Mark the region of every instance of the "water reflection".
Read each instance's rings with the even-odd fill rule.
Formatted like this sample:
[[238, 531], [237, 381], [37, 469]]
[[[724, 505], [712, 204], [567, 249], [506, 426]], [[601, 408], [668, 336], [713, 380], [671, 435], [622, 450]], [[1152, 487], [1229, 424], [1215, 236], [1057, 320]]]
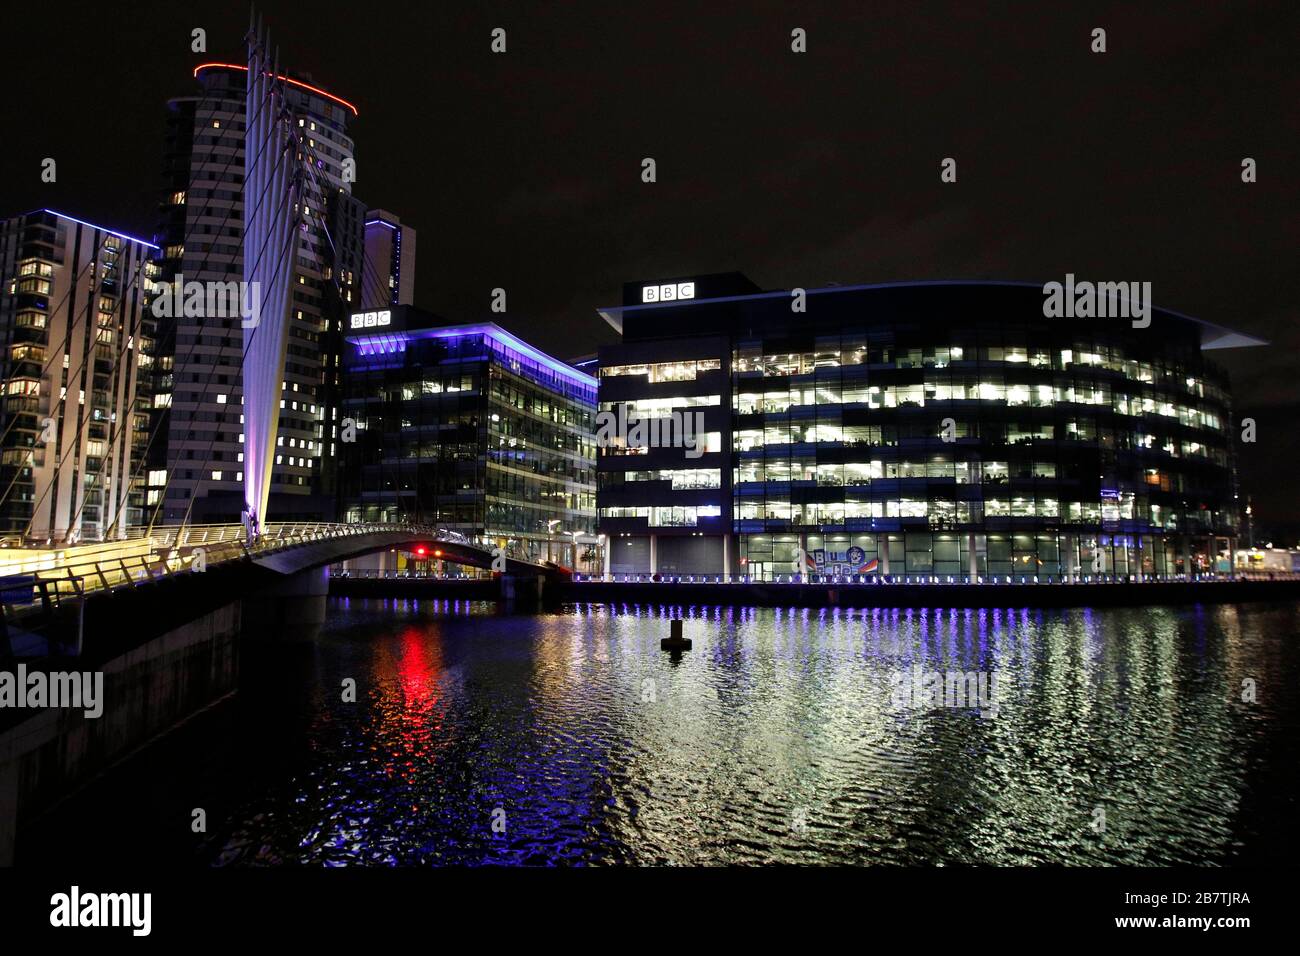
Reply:
[[[359, 601], [338, 602], [316, 646], [311, 690], [302, 694], [309, 721], [297, 764], [237, 807], [210, 849], [212, 863], [300, 862], [319, 865], [466, 863], [862, 863], [1129, 864], [1230, 863], [1289, 853], [1285, 791], [1294, 783], [1296, 714], [1285, 691], [1296, 679], [1296, 607], [1045, 611], [1014, 607], [839, 610], [580, 605], [560, 614], [515, 618], [467, 601]], [[898, 688], [922, 674], [996, 676], [996, 717], [967, 706], [898, 707]], [[673, 660], [657, 646], [673, 616], [681, 616], [695, 649]], [[1244, 678], [1273, 691], [1243, 703]], [[357, 704], [343, 701], [343, 681], [357, 683]]]

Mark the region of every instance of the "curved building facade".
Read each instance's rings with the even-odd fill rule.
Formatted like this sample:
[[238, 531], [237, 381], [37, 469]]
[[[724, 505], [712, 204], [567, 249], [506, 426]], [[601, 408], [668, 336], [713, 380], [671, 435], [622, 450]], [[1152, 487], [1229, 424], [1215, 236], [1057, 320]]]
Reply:
[[[337, 402], [341, 386], [342, 320], [354, 308], [390, 300], [364, 256], [365, 204], [351, 195], [356, 148], [348, 127], [357, 111], [349, 102], [299, 79], [282, 76], [286, 103], [306, 145], [300, 160], [316, 171], [307, 177], [304, 223], [294, 249], [288, 343], [284, 367], [284, 397], [271, 480], [274, 516], [319, 520], [333, 518], [337, 459]], [[244, 417], [241, 412], [244, 337], [238, 318], [181, 316], [159, 322], [153, 429], [166, 438], [153, 446], [147, 471], [147, 506], [157, 521], [238, 521], [244, 501]], [[246, 65], [207, 62], [195, 67], [196, 92], [168, 101], [164, 190], [155, 237], [161, 281], [225, 283], [244, 279], [243, 229], [246, 114]]]
[[[598, 528], [608, 536], [609, 574], [786, 579], [795, 574], [864, 579], [876, 574], [912, 580], [1057, 580], [1076, 577], [1163, 578], [1229, 568], [1239, 519], [1233, 465], [1234, 426], [1227, 377], [1206, 352], [1260, 343], [1226, 329], [1155, 307], [1143, 318], [1047, 318], [1042, 285], [983, 282], [928, 282], [764, 292], [732, 274], [627, 286], [623, 307], [601, 310], [623, 339], [601, 352], [601, 411], [652, 415], [703, 413], [697, 420], [716, 440], [704, 451], [623, 443], [599, 449]], [[671, 284], [691, 293], [663, 301], [660, 290]]]

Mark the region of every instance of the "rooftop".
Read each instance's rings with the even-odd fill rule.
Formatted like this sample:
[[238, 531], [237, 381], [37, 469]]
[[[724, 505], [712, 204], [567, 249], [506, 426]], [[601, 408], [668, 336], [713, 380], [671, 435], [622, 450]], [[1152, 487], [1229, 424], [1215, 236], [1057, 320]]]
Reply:
[[23, 215], [34, 215], [42, 212], [78, 224], [113, 235], [139, 245], [154, 249], [160, 248], [152, 243], [107, 227], [93, 223], [47, 208], [40, 208], [26, 213]]
[[[356, 116], [358, 112], [355, 106], [351, 103], [318, 87], [282, 74], [277, 74], [277, 78], [292, 85], [308, 91], [347, 108]], [[215, 62], [201, 64], [194, 69], [193, 74], [197, 80], [201, 72], [211, 69], [227, 69], [247, 72], [247, 66], [245, 65]]]
[[[733, 303], [758, 302], [791, 297], [791, 290], [781, 290], [708, 295], [708, 287], [754, 285], [739, 273], [700, 277], [699, 281], [683, 280], [646, 280], [625, 285], [625, 301], [624, 305], [598, 308], [597, 312], [622, 336], [624, 329], [624, 316], [655, 310], [664, 310]], [[1041, 292], [1045, 284], [1005, 280], [911, 280], [850, 285], [834, 285], [805, 290], [807, 297], [873, 291], [970, 287], [974, 289], [1033, 289]], [[1169, 309], [1153, 306], [1153, 311], [1194, 324], [1201, 329], [1201, 349], [1206, 350], [1268, 345], [1265, 340]], [[657, 302], [631, 302], [626, 290], [653, 285], [660, 281], [680, 286], [684, 283], [692, 286], [692, 292], [704, 290], [705, 295]]]
[[[411, 339], [443, 339], [467, 336], [484, 336], [513, 351], [532, 360], [574, 383], [594, 389], [598, 385], [595, 378], [529, 344], [491, 321], [451, 325], [435, 325], [424, 327], [390, 328], [384, 331], [347, 336], [345, 340], [357, 346], [362, 355], [402, 351]], [[401, 314], [403, 307], [395, 307], [389, 311]], [[425, 313], [420, 318], [437, 319], [430, 314]], [[407, 314], [419, 312], [411, 309]]]

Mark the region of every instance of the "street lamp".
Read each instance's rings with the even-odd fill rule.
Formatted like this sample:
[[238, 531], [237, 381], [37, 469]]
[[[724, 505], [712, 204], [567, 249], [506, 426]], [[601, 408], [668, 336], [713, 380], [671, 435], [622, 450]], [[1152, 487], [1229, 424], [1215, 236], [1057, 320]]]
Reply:
[[576, 571], [579, 563], [579, 544], [578, 539], [580, 535], [580, 531], [574, 530], [575, 531], [564, 532], [572, 538], [572, 569]]
[[552, 546], [556, 527], [562, 523], [561, 519], [549, 519], [547, 522], [547, 560], [553, 562], [554, 560]]

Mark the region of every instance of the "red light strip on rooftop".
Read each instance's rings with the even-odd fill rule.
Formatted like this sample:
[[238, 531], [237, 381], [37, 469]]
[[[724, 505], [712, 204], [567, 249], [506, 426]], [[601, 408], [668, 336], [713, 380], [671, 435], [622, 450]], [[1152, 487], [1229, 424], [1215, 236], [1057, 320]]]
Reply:
[[[326, 91], [303, 82], [283, 75], [278, 75], [277, 78], [296, 86], [307, 90], [348, 108], [353, 112], [354, 116], [359, 115], [356, 107], [347, 101]], [[194, 69], [193, 75], [197, 79], [201, 71], [212, 68], [222, 68], [239, 70], [247, 72], [247, 65], [214, 62], [201, 64]]]

